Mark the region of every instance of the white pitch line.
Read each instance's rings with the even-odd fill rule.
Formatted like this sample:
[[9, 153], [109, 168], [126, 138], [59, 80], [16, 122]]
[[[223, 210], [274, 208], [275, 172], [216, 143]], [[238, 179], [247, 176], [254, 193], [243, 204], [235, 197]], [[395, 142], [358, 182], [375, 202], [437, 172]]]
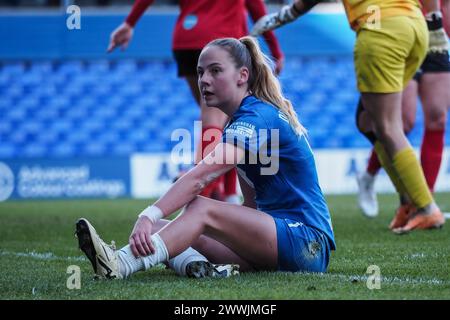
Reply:
[[[414, 278], [406, 277], [408, 278], [392, 277], [380, 276], [382, 286], [384, 282], [384, 284], [427, 284], [433, 285], [450, 284], [450, 282], [439, 279], [433, 278], [429, 279], [419, 278]], [[361, 276], [362, 275], [356, 275], [350, 276], [352, 275], [334, 274], [328, 273], [323, 275], [333, 278], [337, 278], [348, 281], [356, 280], [360, 282], [367, 282], [369, 276], [365, 275]]]
[[450, 219], [450, 212], [443, 212], [445, 219]]
[[[84, 261], [88, 260], [84, 257], [60, 257], [55, 255], [51, 252], [47, 252], [41, 253], [33, 251], [29, 252], [13, 252], [0, 250], [0, 256], [11, 256], [31, 258], [40, 260], [67, 261]], [[427, 279], [421, 278], [414, 278], [386, 277], [381, 275], [381, 285], [386, 284], [426, 284], [435, 285], [450, 284], [450, 281], [443, 280], [434, 278]], [[336, 278], [340, 280], [350, 281], [356, 280], [359, 282], [367, 282], [369, 275], [350, 275], [340, 274], [326, 273], [322, 273], [319, 277], [330, 278]], [[312, 274], [311, 275], [317, 276], [320, 274]]]
[[51, 252], [47, 252], [41, 253], [33, 251], [29, 252], [14, 252], [0, 250], [0, 256], [10, 256], [23, 257], [36, 259], [41, 260], [45, 260], [50, 261], [48, 260], [70, 261], [84, 261], [87, 259], [84, 257], [61, 257], [57, 256]]

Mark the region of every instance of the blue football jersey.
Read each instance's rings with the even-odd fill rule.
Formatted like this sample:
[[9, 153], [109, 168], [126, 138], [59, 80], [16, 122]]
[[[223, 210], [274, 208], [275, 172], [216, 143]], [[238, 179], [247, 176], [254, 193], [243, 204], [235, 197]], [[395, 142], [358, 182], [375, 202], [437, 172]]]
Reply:
[[254, 96], [247, 96], [243, 101], [224, 130], [223, 141], [245, 149], [245, 158], [237, 167], [239, 175], [255, 190], [257, 209], [278, 218], [295, 220], [322, 232], [328, 237], [331, 248], [335, 250], [335, 242], [329, 210], [318, 182], [318, 178], [314, 159], [312, 151], [305, 135], [296, 133], [290, 124], [286, 115], [277, 108], [258, 99]]

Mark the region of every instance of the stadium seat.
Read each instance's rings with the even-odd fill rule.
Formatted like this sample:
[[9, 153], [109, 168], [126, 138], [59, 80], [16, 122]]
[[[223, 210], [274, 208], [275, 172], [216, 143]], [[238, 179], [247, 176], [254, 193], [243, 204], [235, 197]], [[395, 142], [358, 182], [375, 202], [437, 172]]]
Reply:
[[[27, 157], [99, 156], [122, 155], [138, 152], [169, 152], [176, 142], [169, 140], [174, 129], [183, 128], [193, 132], [195, 121], [199, 120], [200, 111], [185, 82], [176, 76], [176, 67], [173, 61], [98, 60], [92, 61], [69, 60], [65, 61], [37, 61], [27, 62], [1, 62], [0, 70], [0, 158]], [[313, 148], [366, 148], [371, 146], [356, 129], [354, 122], [354, 114], [359, 95], [356, 89], [352, 59], [348, 57], [289, 57], [280, 78], [284, 93], [293, 103], [302, 123], [306, 128]], [[423, 115], [418, 107], [417, 125], [408, 137], [414, 146], [420, 146], [423, 132]], [[450, 141], [449, 130], [445, 141]]]

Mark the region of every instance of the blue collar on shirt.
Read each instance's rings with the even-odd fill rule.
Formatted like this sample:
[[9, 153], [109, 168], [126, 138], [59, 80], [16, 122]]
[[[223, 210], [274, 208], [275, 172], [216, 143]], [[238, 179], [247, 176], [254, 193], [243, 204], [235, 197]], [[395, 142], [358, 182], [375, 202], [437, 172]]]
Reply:
[[243, 100], [242, 100], [239, 108], [244, 105], [246, 105], [258, 99], [253, 95], [249, 95], [245, 97], [244, 96]]
[[253, 95], [249, 95], [245, 97], [244, 97], [240, 104], [238, 108], [235, 112], [232, 117], [233, 118], [235, 117], [236, 113], [238, 113], [240, 109], [244, 106], [248, 105], [253, 102], [259, 100]]

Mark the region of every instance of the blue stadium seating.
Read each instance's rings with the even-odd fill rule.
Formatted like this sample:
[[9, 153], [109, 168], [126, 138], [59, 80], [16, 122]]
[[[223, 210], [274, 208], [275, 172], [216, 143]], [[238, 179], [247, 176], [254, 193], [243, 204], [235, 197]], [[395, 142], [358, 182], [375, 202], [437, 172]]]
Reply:
[[[199, 119], [199, 110], [184, 81], [176, 77], [176, 67], [172, 61], [141, 61], [127, 60], [111, 61], [103, 60], [87, 61], [69, 60], [63, 61], [4, 62], [0, 64], [0, 158], [61, 157], [84, 156], [125, 155], [135, 152], [169, 152], [174, 144], [170, 139], [172, 131], [178, 128], [186, 128], [192, 132], [195, 121]], [[354, 116], [358, 95], [356, 88], [351, 57], [303, 57], [287, 59], [285, 68], [280, 78], [286, 95], [293, 101], [302, 123], [307, 129], [313, 148], [363, 148], [371, 146], [358, 132], [354, 123]], [[417, 125], [409, 137], [414, 146], [420, 145], [423, 132], [422, 113], [419, 107], [417, 118]], [[450, 142], [449, 131], [445, 141]]]

